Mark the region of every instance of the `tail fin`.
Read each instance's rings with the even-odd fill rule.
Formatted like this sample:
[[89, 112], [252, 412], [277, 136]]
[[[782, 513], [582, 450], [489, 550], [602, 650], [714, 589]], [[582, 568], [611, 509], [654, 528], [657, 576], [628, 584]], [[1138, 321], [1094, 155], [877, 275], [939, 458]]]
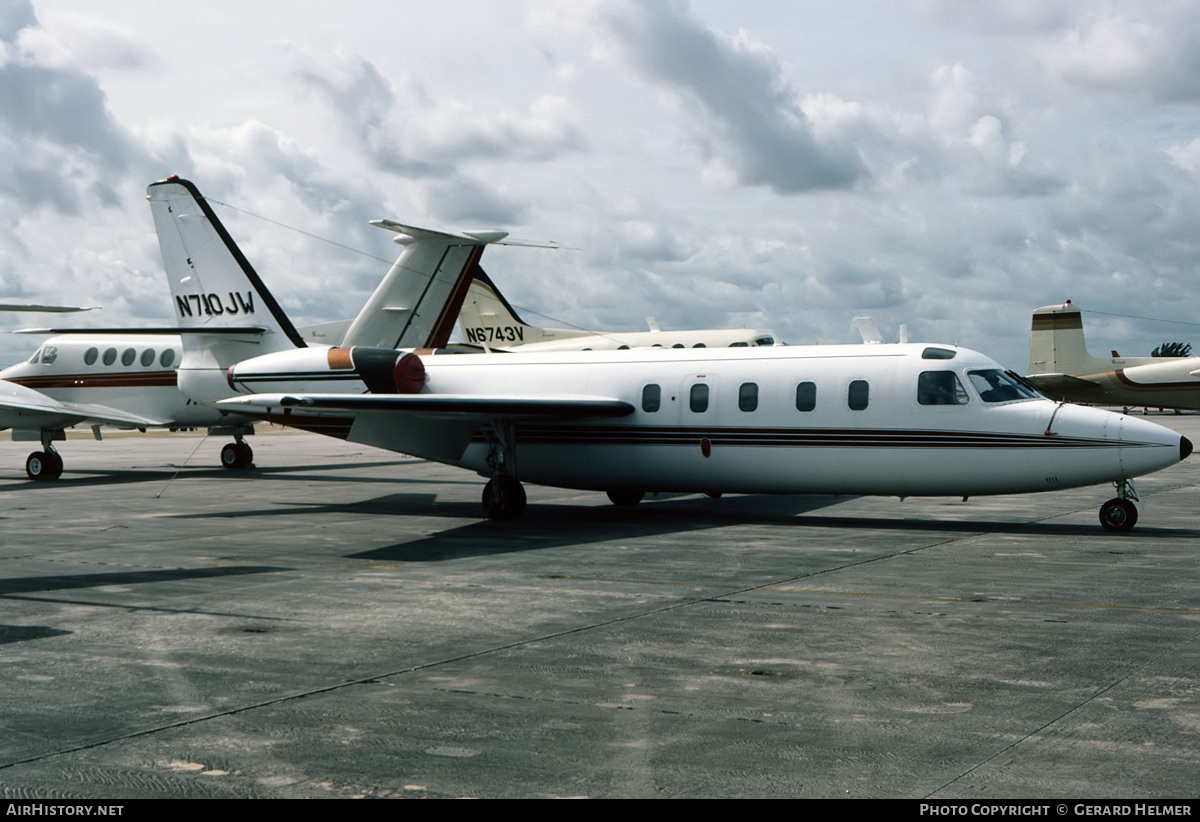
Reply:
[[341, 345], [347, 347], [356, 345], [380, 348], [437, 348], [446, 345], [465, 299], [474, 273], [483, 273], [477, 265], [487, 244], [501, 242], [508, 232], [496, 231], [450, 234], [405, 225], [388, 220], [375, 220], [371, 224], [397, 232], [396, 242], [404, 246], [403, 251], [347, 331]]
[[179, 324], [184, 336], [185, 357], [188, 349], [212, 349], [223, 366], [257, 354], [307, 346], [303, 337], [295, 328], [194, 184], [176, 176], [149, 185], [147, 192]]
[[1029, 354], [1028, 375], [1043, 375], [1058, 374], [1076, 376], [1105, 372], [1131, 363], [1131, 358], [1108, 359], [1093, 357], [1086, 349], [1080, 310], [1069, 302], [1065, 304], [1039, 307], [1033, 311]]

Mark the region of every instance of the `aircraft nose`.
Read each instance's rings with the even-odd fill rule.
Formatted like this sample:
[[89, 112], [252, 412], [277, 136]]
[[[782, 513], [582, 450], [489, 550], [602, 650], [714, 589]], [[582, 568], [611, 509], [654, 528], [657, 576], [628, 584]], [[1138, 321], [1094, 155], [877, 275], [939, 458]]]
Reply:
[[1181, 461], [1187, 458], [1193, 451], [1193, 443], [1185, 436], [1180, 436], [1180, 459]]

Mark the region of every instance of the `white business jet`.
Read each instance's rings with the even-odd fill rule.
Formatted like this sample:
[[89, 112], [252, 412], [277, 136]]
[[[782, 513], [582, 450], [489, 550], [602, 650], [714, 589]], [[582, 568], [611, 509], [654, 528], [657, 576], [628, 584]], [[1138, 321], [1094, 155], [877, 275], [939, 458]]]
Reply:
[[459, 314], [459, 321], [465, 344], [485, 347], [490, 350], [527, 353], [552, 351], [621, 350], [646, 347], [664, 348], [746, 347], [777, 345], [777, 337], [772, 331], [758, 329], [714, 329], [662, 331], [652, 317], [648, 319], [650, 331], [632, 332], [609, 331], [595, 332], [578, 329], [547, 328], [529, 325], [521, 318], [484, 271], [477, 267]]
[[[180, 392], [175, 371], [184, 350], [179, 327], [151, 329], [29, 329], [26, 333], [62, 334], [46, 340], [28, 361], [0, 370], [0, 429], [11, 428], [14, 441], [41, 441], [43, 450], [30, 454], [25, 466], [30, 479], [51, 480], [60, 477], [64, 462], [52, 443], [64, 440], [66, 427], [89, 424], [98, 440], [103, 426], [126, 428], [207, 428], [210, 435], [231, 435], [235, 439], [221, 449], [221, 464], [229, 468], [250, 467], [254, 454], [245, 439], [257, 418], [197, 403]], [[347, 324], [328, 324], [304, 333], [295, 329], [218, 219], [207, 201], [189, 181], [174, 181], [188, 191], [203, 232], [210, 232], [224, 252], [238, 261], [248, 287], [190, 294], [176, 300], [175, 309], [183, 317], [220, 318], [228, 327], [222, 333], [253, 337], [261, 332], [260, 318], [270, 316], [272, 330], [298, 349], [331, 333], [344, 344], [385, 347], [440, 347], [448, 341], [484, 244], [503, 241], [504, 232], [479, 232], [461, 237], [378, 219], [372, 223], [393, 232], [403, 250], [358, 316]], [[14, 310], [64, 310], [53, 306], [13, 306]]]
[[241, 293], [263, 299], [262, 282], [250, 279], [188, 184], [168, 179], [149, 186], [149, 199], [185, 344], [178, 385], [190, 398], [229, 410], [474, 470], [489, 478], [483, 493], [484, 510], [491, 519], [516, 519], [526, 506], [522, 481], [607, 492], [614, 504], [634, 504], [650, 491], [974, 496], [1050, 490], [1112, 482], [1118, 494], [1101, 508], [1101, 523], [1110, 530], [1128, 530], [1137, 518], [1133, 478], [1171, 465], [1191, 454], [1190, 440], [1145, 420], [1049, 401], [982, 354], [955, 346], [919, 344], [613, 351], [529, 354], [444, 354], [363, 346], [297, 347], [275, 315], [257, 317], [263, 331], [230, 331], [237, 317], [181, 310], [210, 294]]

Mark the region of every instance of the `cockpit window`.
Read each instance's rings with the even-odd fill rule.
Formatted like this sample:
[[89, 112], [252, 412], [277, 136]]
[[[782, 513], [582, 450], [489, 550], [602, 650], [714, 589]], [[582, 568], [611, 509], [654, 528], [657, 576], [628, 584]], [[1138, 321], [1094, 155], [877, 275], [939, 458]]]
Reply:
[[917, 397], [919, 405], [965, 405], [968, 401], [968, 395], [954, 372], [948, 371], [927, 371], [921, 373], [918, 378]]
[[756, 339], [754, 343], [757, 346], [774, 346], [775, 342], [773, 337], [767, 336]]
[[993, 403], [1039, 398], [1039, 394], [1014, 375], [998, 369], [968, 371], [969, 380], [984, 402]]

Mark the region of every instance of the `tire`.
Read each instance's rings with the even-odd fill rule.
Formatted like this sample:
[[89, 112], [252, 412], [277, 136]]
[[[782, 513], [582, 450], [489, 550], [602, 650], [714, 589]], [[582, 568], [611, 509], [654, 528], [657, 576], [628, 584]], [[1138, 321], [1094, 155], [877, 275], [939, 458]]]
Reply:
[[1101, 506], [1099, 513], [1099, 518], [1102, 525], [1106, 530], [1114, 532], [1126, 532], [1132, 529], [1138, 520], [1138, 513], [1136, 505], [1127, 499], [1115, 498], [1108, 501]]
[[619, 489], [614, 489], [606, 492], [609, 499], [615, 505], [625, 507], [637, 505], [645, 496], [644, 492], [639, 490]]
[[63, 470], [63, 460], [55, 451], [38, 451], [29, 455], [26, 462], [26, 469], [29, 479], [39, 481], [52, 481], [59, 478]]
[[222, 467], [229, 469], [243, 469], [251, 467], [253, 463], [253, 452], [250, 446], [243, 442], [232, 442], [222, 447], [220, 457]]
[[526, 506], [526, 494], [520, 482], [511, 476], [499, 475], [491, 479], [484, 488], [482, 500], [485, 513], [488, 518], [497, 521], [511, 521], [520, 518]]

